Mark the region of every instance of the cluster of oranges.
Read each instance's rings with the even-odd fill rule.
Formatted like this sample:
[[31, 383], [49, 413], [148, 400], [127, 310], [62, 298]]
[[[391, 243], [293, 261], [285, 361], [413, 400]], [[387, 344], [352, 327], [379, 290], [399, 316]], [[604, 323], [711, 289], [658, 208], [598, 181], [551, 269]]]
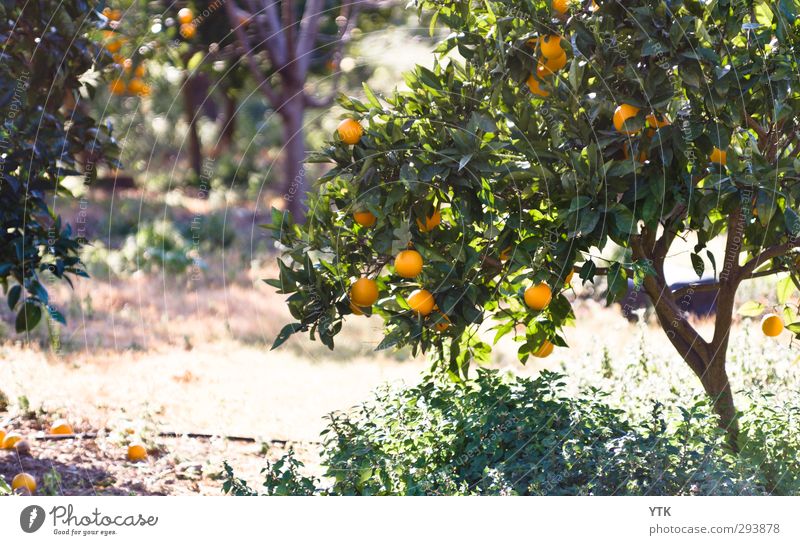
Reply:
[[[109, 83], [109, 91], [114, 95], [119, 96], [123, 95], [146, 96], [150, 95], [150, 88], [142, 79], [145, 75], [145, 67], [141, 63], [135, 66], [132, 59], [124, 57], [121, 53], [122, 47], [127, 43], [127, 38], [111, 30], [106, 30], [102, 32], [105, 39], [104, 46], [107, 51], [112, 54], [114, 61], [124, 69], [125, 77], [120, 77]], [[104, 8], [103, 13], [110, 21], [119, 22], [122, 16], [122, 11], [114, 9]]]
[[193, 12], [188, 8], [181, 8], [178, 13], [178, 21], [180, 25], [179, 31], [182, 37], [188, 40], [193, 38], [196, 33], [196, 27], [193, 22], [194, 18]]
[[[22, 455], [30, 454], [30, 447], [28, 443], [20, 433], [0, 428], [0, 448], [7, 450], [13, 450]], [[37, 482], [34, 476], [25, 472], [21, 472], [12, 479], [11, 487], [15, 492], [30, 495], [36, 492]], [[69, 435], [74, 435], [74, 429], [67, 419], [55, 419], [50, 426], [48, 432], [50, 436]], [[148, 455], [146, 447], [142, 443], [134, 442], [129, 445], [127, 451], [127, 458], [134, 462], [146, 460]]]
[[[451, 324], [449, 317], [439, 309], [433, 294], [426, 289], [422, 288], [412, 292], [406, 300], [412, 312], [419, 316], [426, 318], [435, 312], [433, 326], [436, 331], [442, 332], [448, 329]], [[367, 277], [359, 277], [351, 286], [349, 291], [350, 307], [354, 314], [361, 315], [379, 299], [379, 289], [375, 280]], [[414, 279], [423, 271], [424, 259], [418, 251], [410, 248], [401, 251], [395, 256], [394, 267], [396, 274], [405, 279]], [[524, 299], [527, 306], [536, 311], [541, 311], [547, 308], [552, 299], [552, 290], [546, 283], [540, 283], [525, 290]], [[340, 140], [347, 145], [356, 145], [363, 135], [363, 127], [354, 119], [345, 119], [338, 125], [337, 132]], [[427, 233], [439, 226], [442, 220], [441, 211], [437, 207], [422, 221], [418, 218], [416, 223], [420, 233]], [[377, 223], [377, 217], [369, 210], [359, 210], [353, 213], [354, 222], [362, 227], [371, 228]], [[537, 357], [546, 357], [554, 351], [554, 345], [547, 339], [538, 350], [533, 353]], [[511, 247], [502, 250], [499, 257], [502, 262], [510, 259]], [[564, 283], [569, 284], [574, 276], [571, 270]]]

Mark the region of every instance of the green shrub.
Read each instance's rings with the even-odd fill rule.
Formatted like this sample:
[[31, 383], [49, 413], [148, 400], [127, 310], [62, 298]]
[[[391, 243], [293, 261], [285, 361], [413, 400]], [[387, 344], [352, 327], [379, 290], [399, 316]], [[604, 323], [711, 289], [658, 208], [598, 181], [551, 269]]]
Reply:
[[[333, 413], [322, 435], [326, 488], [315, 483], [305, 487], [271, 486], [267, 493], [319, 493], [337, 495], [410, 495], [433, 494], [546, 495], [725, 495], [764, 494], [770, 481], [759, 464], [747, 463], [727, 449], [705, 397], [688, 407], [668, 410], [660, 404], [654, 404], [648, 418], [632, 421], [620, 410], [608, 405], [605, 392], [590, 388], [577, 397], [565, 396], [563, 376], [545, 371], [537, 379], [504, 377], [496, 371], [480, 370], [476, 378], [463, 384], [428, 377], [420, 386], [408, 389], [384, 387], [377, 392], [374, 400], [345, 413]], [[312, 482], [298, 472], [299, 467], [290, 455], [264, 470], [269, 483]], [[773, 455], [785, 461], [796, 455], [796, 444], [788, 441]], [[778, 475], [796, 470], [796, 466], [784, 461], [781, 465], [772, 460], [770, 466]], [[798, 432], [785, 426], [771, 429], [770, 434], [780, 433], [797, 438]]]

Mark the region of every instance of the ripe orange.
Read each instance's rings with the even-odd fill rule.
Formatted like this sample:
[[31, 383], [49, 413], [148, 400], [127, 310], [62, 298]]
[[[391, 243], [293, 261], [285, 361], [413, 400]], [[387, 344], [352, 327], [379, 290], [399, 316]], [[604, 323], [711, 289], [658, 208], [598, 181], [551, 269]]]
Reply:
[[647, 126], [653, 128], [658, 129], [670, 125], [670, 123], [666, 116], [662, 116], [660, 122], [655, 114], [649, 114], [646, 118], [646, 122]]
[[436, 318], [436, 322], [434, 325], [434, 329], [438, 332], [443, 332], [447, 330], [450, 326], [451, 322], [448, 316], [444, 313], [440, 312], [440, 316]]
[[764, 335], [771, 337], [776, 337], [783, 331], [784, 327], [783, 319], [776, 314], [766, 314], [762, 320], [761, 325]]
[[338, 135], [342, 142], [348, 145], [354, 145], [358, 143], [363, 134], [363, 128], [360, 123], [353, 119], [348, 118], [341, 121], [337, 128]]
[[541, 346], [534, 352], [533, 351], [533, 356], [539, 358], [545, 358], [551, 354], [554, 349], [554, 345], [549, 340], [545, 340]]
[[52, 435], [68, 435], [74, 433], [72, 426], [68, 423], [66, 419], [56, 419], [51, 425], [49, 432]]
[[531, 93], [542, 97], [546, 97], [550, 95], [550, 92], [545, 90], [541, 88], [539, 81], [532, 75], [527, 79], [527, 85]]
[[548, 59], [540, 58], [537, 65], [537, 75], [541, 78], [552, 75], [563, 68], [567, 62], [567, 58], [566, 53], [562, 53], [560, 56]]
[[126, 93], [127, 89], [125, 82], [119, 79], [117, 79], [110, 83], [109, 84], [109, 88], [110, 92], [114, 95], [122, 95]]
[[135, 95], [140, 95], [144, 96], [149, 95], [149, 87], [140, 79], [136, 78], [131, 80], [128, 84], [127, 89], [130, 94]]
[[[648, 157], [646, 152], [642, 150], [643, 151], [640, 151], [636, 158], [636, 161], [644, 163], [647, 159]], [[623, 147], [623, 155], [626, 160], [630, 159], [630, 154], [628, 150], [628, 146], [624, 146], [626, 147]]]
[[375, 215], [368, 211], [358, 211], [353, 214], [354, 219], [356, 223], [364, 227], [371, 227], [375, 225], [377, 219]]
[[146, 447], [141, 443], [133, 443], [128, 446], [127, 452], [127, 456], [128, 460], [136, 462], [146, 460], [148, 456]]
[[548, 59], [552, 59], [557, 58], [565, 54], [565, 53], [560, 43], [561, 37], [557, 35], [549, 35], [541, 38], [540, 43], [540, 49], [543, 56]]
[[196, 32], [196, 28], [193, 24], [189, 23], [184, 23], [186, 24], [181, 24], [180, 29], [180, 33], [183, 38], [187, 39], [191, 39], [195, 36]]
[[351, 287], [350, 292], [350, 300], [356, 305], [360, 307], [369, 307], [377, 301], [378, 297], [378, 288], [375, 281], [366, 277], [362, 277], [355, 281]]
[[187, 24], [192, 22], [193, 18], [194, 18], [191, 9], [187, 8], [181, 8], [178, 13], [178, 21], [183, 24]]
[[553, 0], [552, 5], [553, 10], [561, 14], [565, 14], [568, 10], [568, 0]]
[[2, 446], [3, 449], [10, 449], [14, 448], [17, 443], [23, 440], [22, 434], [15, 432], [10, 432], [5, 435]]
[[119, 10], [107, 7], [103, 9], [102, 14], [110, 20], [115, 21], [119, 21], [122, 17], [122, 12]]
[[105, 46], [106, 50], [107, 50], [112, 53], [116, 53], [120, 51], [121, 47], [121, 42], [117, 40], [115, 40], [108, 42]]
[[7, 433], [5, 429], [0, 428], [0, 448], [2, 448], [3, 443]]
[[403, 250], [396, 256], [394, 264], [397, 274], [404, 278], [413, 278], [421, 273], [423, 266], [423, 260], [421, 255], [415, 250]]
[[714, 147], [710, 155], [710, 160], [712, 163], [716, 163], [723, 166], [727, 164], [727, 152], [720, 149], [716, 147]]
[[19, 488], [24, 488], [28, 490], [31, 494], [35, 492], [37, 486], [35, 478], [31, 475], [27, 473], [19, 473], [13, 478], [12, 483], [12, 489], [15, 490]]
[[433, 211], [432, 215], [426, 218], [424, 226], [418, 218], [417, 220], [417, 226], [421, 232], [426, 232], [430, 231], [436, 227], [441, 223], [441, 213], [438, 208]]
[[640, 110], [640, 108], [627, 104], [620, 104], [615, 110], [613, 116], [613, 123], [617, 131], [626, 134], [634, 134], [638, 131], [627, 131], [623, 130], [624, 124], [627, 119], [635, 117]]
[[433, 295], [428, 291], [424, 289], [413, 291], [407, 299], [409, 305], [413, 311], [420, 315], [425, 316], [429, 315], [434, 310], [435, 302]]
[[526, 289], [524, 293], [524, 300], [528, 307], [534, 310], [540, 311], [547, 308], [552, 298], [552, 292], [549, 286], [543, 282]]
[[590, 7], [590, 10], [594, 12], [595, 11], [599, 10], [599, 6], [596, 4], [595, 0], [592, 0], [592, 3]]
[[569, 285], [570, 284], [574, 276], [574, 270], [570, 270], [570, 271], [566, 277], [565, 280], [565, 284]]

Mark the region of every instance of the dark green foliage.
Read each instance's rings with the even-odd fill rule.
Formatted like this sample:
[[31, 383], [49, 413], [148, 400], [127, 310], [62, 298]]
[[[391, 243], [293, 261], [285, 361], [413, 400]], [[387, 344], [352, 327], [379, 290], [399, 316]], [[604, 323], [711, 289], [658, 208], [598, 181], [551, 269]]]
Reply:
[[[743, 432], [752, 438], [739, 457], [729, 451], [705, 400], [671, 412], [656, 402], [648, 419], [635, 423], [607, 403], [604, 394], [594, 388], [577, 397], [566, 397], [560, 375], [546, 372], [538, 378], [504, 378], [496, 371], [479, 370], [477, 378], [463, 384], [432, 378], [412, 389], [380, 389], [372, 402], [360, 405], [350, 412], [333, 414], [323, 436], [322, 458], [327, 469], [323, 482], [331, 484], [319, 493], [336, 495], [507, 494], [538, 495], [732, 495], [772, 493], [797, 494], [799, 430], [778, 416], [789, 410], [796, 418], [798, 407], [776, 410], [763, 403], [751, 408], [751, 416], [743, 422]], [[266, 469], [268, 494], [312, 494], [317, 487], [298, 472], [299, 467], [290, 454]], [[230, 471], [226, 491], [235, 491], [237, 481]]]
[[96, 164], [105, 158], [114, 157], [115, 149], [108, 127], [101, 126], [84, 111], [83, 103], [94, 94], [97, 81], [86, 73], [92, 69], [99, 70], [111, 60], [85, 35], [100, 21], [93, 4], [80, 0], [61, 2], [42, 0], [34, 2], [5, 2], [0, 5], [0, 16], [3, 38], [3, 60], [0, 65], [0, 146], [5, 156], [0, 169], [0, 281], [11, 309], [17, 311], [16, 328], [18, 332], [30, 330], [40, 322], [44, 308], [54, 320], [64, 323], [64, 317], [50, 305], [46, 284], [48, 274], [69, 281], [69, 275], [85, 276], [77, 254], [81, 243], [69, 225], [64, 225], [51, 208], [55, 195], [70, 198], [69, 192], [60, 185], [65, 176], [82, 175], [89, 181], [94, 180]]

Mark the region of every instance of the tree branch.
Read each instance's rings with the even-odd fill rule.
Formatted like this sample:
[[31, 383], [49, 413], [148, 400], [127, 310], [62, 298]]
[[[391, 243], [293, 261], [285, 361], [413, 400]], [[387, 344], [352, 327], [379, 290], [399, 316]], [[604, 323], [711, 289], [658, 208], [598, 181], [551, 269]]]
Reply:
[[310, 64], [312, 50], [318, 35], [319, 23], [324, 5], [323, 0], [307, 0], [305, 8], [300, 24], [300, 30], [295, 52], [295, 56], [297, 64], [297, 76], [299, 80], [304, 80]]
[[235, 34], [243, 50], [243, 53], [247, 59], [250, 71], [254, 78], [259, 83], [258, 87], [265, 95], [275, 109], [279, 109], [282, 103], [281, 97], [274, 89], [269, 82], [264, 76], [253, 55], [253, 51], [246, 33], [240, 24], [236, 24], [236, 17], [235, 7], [231, 1], [227, 1], [225, 5], [226, 12], [234, 28]]
[[754, 130], [757, 133], [759, 140], [766, 139], [769, 133], [756, 121], [749, 115], [747, 115], [746, 119], [748, 126]]
[[800, 247], [800, 236], [786, 243], [770, 247], [766, 249], [760, 254], [742, 266], [739, 272], [739, 278], [742, 279], [754, 277], [755, 270], [761, 265], [771, 260], [776, 257], [780, 257], [792, 249]]
[[254, 0], [247, 0], [247, 3], [254, 15], [261, 19], [259, 14], [263, 11], [266, 22], [266, 30], [259, 24], [254, 25], [262, 43], [264, 44], [271, 61], [277, 71], [284, 68], [288, 61], [288, 52], [285, 39], [277, 9], [278, 4], [277, 0], [266, 0], [260, 5]]
[[323, 98], [318, 98], [306, 93], [304, 99], [307, 106], [317, 108], [321, 108], [330, 107], [339, 91], [341, 76], [342, 72], [338, 68], [338, 63], [341, 59], [343, 49], [345, 44], [350, 41], [351, 33], [355, 26], [359, 10], [360, 3], [353, 5], [352, 0], [344, 0], [341, 7], [340, 17], [346, 17], [346, 23], [342, 25], [339, 36], [332, 57], [336, 61], [337, 69], [332, 79], [332, 87], [329, 93]]

